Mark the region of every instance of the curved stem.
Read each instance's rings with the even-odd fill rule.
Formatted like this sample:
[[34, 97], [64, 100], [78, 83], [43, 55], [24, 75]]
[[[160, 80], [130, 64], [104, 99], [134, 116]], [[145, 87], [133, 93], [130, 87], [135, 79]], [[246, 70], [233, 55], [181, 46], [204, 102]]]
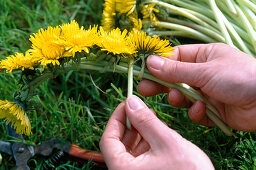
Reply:
[[239, 7], [237, 4], [236, 6], [235, 6], [238, 13], [238, 15], [240, 18], [246, 30], [249, 35], [250, 41], [251, 39], [251, 44], [252, 44], [254, 48], [254, 52], [256, 53], [256, 34], [252, 26], [247, 18], [243, 12]]
[[40, 86], [41, 82], [42, 82], [53, 76], [53, 72], [49, 72], [44, 74], [43, 75], [38, 77], [32, 81], [22, 89], [24, 91], [29, 88], [33, 87], [37, 87], [38, 83]]
[[190, 0], [181, 0], [183, 1], [177, 0], [167, 0], [167, 2], [175, 4], [185, 8], [188, 9], [195, 11], [204, 15], [208, 17], [209, 18], [214, 19], [212, 11], [207, 8], [204, 6], [198, 3], [194, 2]]
[[229, 10], [233, 15], [237, 15], [237, 12], [234, 6], [234, 2], [231, 0], [227, 0], [223, 1], [225, 2], [227, 7]]
[[255, 14], [256, 12], [256, 5], [248, 0], [240, 0], [240, 3], [242, 3], [247, 7], [251, 9]]
[[213, 30], [214, 32], [214, 26], [216, 29], [217, 25], [213, 20], [212, 20], [199, 13], [185, 8], [177, 7], [173, 5], [163, 2], [155, 0], [147, 1], [150, 3], [156, 4], [160, 6], [164, 7], [168, 9], [170, 9], [169, 13], [177, 14], [185, 17], [203, 26]]
[[254, 29], [255, 31], [256, 29], [256, 17], [255, 13], [250, 10], [250, 9], [243, 5], [241, 5], [241, 7], [243, 11], [246, 15], [246, 16], [248, 19], [250, 23]]
[[237, 43], [239, 48], [243, 51], [252, 56], [253, 56], [253, 55], [249, 49], [247, 47], [241, 38], [233, 27], [232, 25], [224, 15], [223, 13], [219, 12], [219, 13], [222, 18], [225, 25], [233, 37]]
[[[207, 115], [209, 115], [209, 117], [223, 132], [229, 136], [235, 136], [230, 130], [230, 128], [220, 119], [217, 111], [214, 106], [213, 106], [205, 99], [199, 94], [193, 91], [195, 89], [191, 90], [192, 88], [187, 85], [185, 87], [184, 84], [178, 84], [168, 83], [158, 79], [145, 70], [143, 77], [143, 78], [151, 80], [159, 83], [163, 85], [171, 88], [175, 88], [182, 92], [187, 98], [193, 102], [197, 100], [201, 100], [206, 103], [207, 110], [206, 111]], [[79, 69], [92, 70], [102, 70], [102, 66], [103, 67], [108, 63], [101, 62], [101, 64], [90, 61], [86, 62], [84, 62], [78, 65]], [[124, 64], [120, 63], [120, 65], [116, 65], [115, 67], [115, 71], [119, 73], [127, 73], [128, 69], [127, 64]], [[141, 68], [137, 66], [135, 66], [133, 72], [133, 76], [137, 76], [140, 74], [140, 70]], [[113, 72], [114, 67], [110, 66], [105, 71]]]
[[211, 7], [213, 12], [214, 12], [215, 18], [216, 19], [219, 26], [223, 35], [225, 38], [227, 44], [234, 47], [234, 45], [230, 36], [226, 28], [221, 15], [219, 14], [221, 13], [216, 4], [215, 0], [209, 0], [210, 4]]
[[175, 18], [169, 17], [165, 19], [168, 23], [169, 22], [181, 25], [186, 26], [190, 28], [194, 29], [205, 34], [206, 35], [212, 37], [210, 38], [214, 38], [217, 41], [221, 42], [225, 42], [225, 41], [224, 37], [220, 35], [220, 33], [216, 28], [215, 31], [212, 30], [197, 24], [196, 24], [192, 22], [187, 21]]
[[178, 30], [183, 31], [193, 37], [196, 38], [205, 42], [211, 43], [216, 42], [215, 40], [205, 35], [200, 32], [188, 27], [176, 24], [165, 22], [159, 22], [161, 21], [153, 23], [154, 26], [164, 28]]
[[182, 31], [150, 31], [152, 30], [148, 31], [146, 29], [146, 32], [150, 35], [167, 36], [166, 35], [170, 36], [181, 37], [186, 37], [190, 34], [185, 33]]

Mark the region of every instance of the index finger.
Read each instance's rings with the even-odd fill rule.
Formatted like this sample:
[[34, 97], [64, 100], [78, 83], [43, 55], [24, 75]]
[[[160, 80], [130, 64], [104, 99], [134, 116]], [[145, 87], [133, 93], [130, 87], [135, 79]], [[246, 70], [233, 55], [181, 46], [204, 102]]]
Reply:
[[124, 157], [127, 159], [134, 158], [133, 156], [126, 151], [126, 147], [124, 145], [121, 141], [123, 137], [125, 129], [125, 124], [126, 120], [125, 113], [125, 104], [124, 102], [120, 104], [119, 104], [115, 111], [113, 113], [109, 120], [101, 139], [100, 144], [100, 148], [106, 162], [107, 163], [112, 161], [113, 160], [119, 160]]
[[198, 63], [206, 62], [208, 57], [213, 49], [217, 46], [221, 44], [219, 43], [212, 43], [210, 44], [199, 44], [187, 45], [183, 45], [175, 46], [174, 49], [174, 54], [175, 55], [167, 57], [170, 59], [179, 61], [183, 62]]

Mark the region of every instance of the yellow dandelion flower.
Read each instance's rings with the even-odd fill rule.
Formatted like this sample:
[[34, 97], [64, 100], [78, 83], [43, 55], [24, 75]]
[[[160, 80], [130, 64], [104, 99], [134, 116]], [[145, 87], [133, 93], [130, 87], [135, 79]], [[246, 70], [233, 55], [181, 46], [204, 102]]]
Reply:
[[58, 60], [60, 58], [64, 57], [71, 56], [71, 54], [65, 53], [65, 49], [63, 45], [56, 44], [59, 39], [61, 31], [61, 28], [57, 26], [58, 27], [52, 28], [50, 25], [46, 30], [42, 29], [40, 29], [38, 33], [31, 35], [29, 40], [32, 42], [32, 49], [29, 51], [32, 53], [34, 60], [39, 61], [41, 65], [45, 66], [45, 65], [49, 64], [58, 65], [60, 64]]
[[114, 29], [108, 33], [103, 30], [101, 26], [100, 28], [100, 33], [102, 41], [99, 45], [102, 49], [101, 50], [110, 52], [114, 54], [132, 54], [136, 53], [134, 46], [130, 46], [129, 42], [127, 40], [127, 30], [124, 30], [122, 33], [119, 28]]
[[4, 119], [7, 125], [8, 124], [11, 122], [14, 127], [18, 133], [29, 135], [31, 134], [31, 126], [28, 118], [22, 107], [17, 104], [13, 102], [5, 101], [0, 100], [0, 119]]
[[115, 0], [105, 0], [103, 13], [102, 16], [102, 25], [105, 31], [109, 32], [110, 31], [114, 28], [115, 22], [116, 9], [116, 5]]
[[142, 23], [141, 19], [137, 19], [139, 18], [135, 15], [130, 15], [129, 18], [130, 22], [131, 21], [133, 25], [133, 29], [137, 30], [138, 31], [142, 29]]
[[134, 11], [136, 7], [136, 0], [115, 0], [116, 2], [116, 11], [123, 14], [127, 13], [127, 15], [129, 15], [134, 12]]
[[130, 42], [134, 47], [139, 54], [146, 54], [148, 55], [153, 54], [157, 54], [163, 56], [167, 56], [172, 55], [173, 49], [171, 46], [170, 42], [167, 40], [162, 40], [158, 37], [157, 36], [153, 37], [148, 36], [147, 37], [146, 32], [140, 31], [133, 31], [129, 33], [129, 38], [128, 38]]
[[11, 55], [4, 59], [0, 62], [0, 67], [6, 69], [8, 73], [9, 72], [12, 72], [12, 70], [16, 70], [20, 69], [20, 70], [24, 71], [24, 69], [29, 69], [33, 70], [36, 65], [37, 67], [37, 64], [33, 59], [32, 55], [27, 51], [25, 54], [25, 57], [23, 53], [15, 53], [15, 55]]
[[63, 24], [61, 27], [61, 36], [60, 34], [61, 40], [60, 38], [59, 44], [65, 46], [65, 50], [72, 54], [73, 58], [74, 57], [76, 52], [80, 52], [83, 50], [88, 53], [89, 53], [89, 48], [96, 44], [99, 39], [98, 33], [97, 30], [97, 26], [91, 27], [87, 30], [84, 30], [83, 27], [79, 28], [79, 26], [77, 22], [73, 20], [73, 21], [70, 22], [70, 24]]
[[143, 14], [143, 19], [149, 19], [150, 21], [157, 22], [158, 20], [154, 13], [158, 13], [160, 11], [158, 10], [155, 8], [154, 9], [155, 4], [147, 4], [149, 5], [144, 5], [142, 9], [141, 10], [142, 16]]

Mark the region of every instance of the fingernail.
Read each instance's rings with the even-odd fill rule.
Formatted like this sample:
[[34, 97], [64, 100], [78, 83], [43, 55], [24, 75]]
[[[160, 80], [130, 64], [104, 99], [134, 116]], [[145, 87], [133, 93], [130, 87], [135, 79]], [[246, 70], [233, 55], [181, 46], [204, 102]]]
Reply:
[[164, 63], [164, 59], [160, 58], [162, 57], [152, 55], [152, 57], [151, 55], [148, 59], [149, 68], [150, 67], [156, 70], [161, 70], [162, 67]]
[[127, 100], [128, 106], [131, 111], [135, 111], [141, 109], [145, 107], [145, 105], [142, 100], [138, 97], [134, 95], [130, 96]]

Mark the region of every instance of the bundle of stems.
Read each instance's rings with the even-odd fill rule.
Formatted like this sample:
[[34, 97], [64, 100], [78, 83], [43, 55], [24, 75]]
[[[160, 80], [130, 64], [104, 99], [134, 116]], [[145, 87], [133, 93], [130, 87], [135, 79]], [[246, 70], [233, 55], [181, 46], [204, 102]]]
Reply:
[[[133, 78], [138, 78], [138, 76], [141, 76], [142, 67], [135, 64], [130, 61], [122, 60], [119, 64], [113, 63], [109, 63], [111, 62], [104, 59], [105, 61], [101, 60], [100, 62], [94, 58], [86, 57], [82, 57], [80, 62], [78, 63], [69, 62], [63, 66], [63, 70], [61, 69], [56, 72], [46, 72], [29, 83], [27, 87], [26, 85], [23, 90], [30, 88], [34, 89], [39, 86], [42, 82], [59, 74], [64, 71], [73, 70], [87, 71], [91, 70], [95, 71], [114, 72], [122, 74], [128, 74], [128, 96], [132, 94], [133, 89], [132, 86]], [[185, 84], [181, 83], [169, 83], [161, 80], [155, 77], [145, 68], [142, 78], [150, 80], [161, 84], [167, 87], [177, 89], [183, 93], [190, 101], [194, 102], [200, 100], [206, 103], [206, 114], [226, 135], [231, 136], [236, 136], [225, 123], [221, 119], [215, 107], [210, 103], [200, 94], [195, 90], [189, 86]], [[131, 125], [128, 119], [127, 120], [128, 126], [129, 129]]]
[[[187, 85], [183, 83], [169, 83], [161, 80], [155, 77], [146, 69], [144, 71], [143, 75], [141, 75], [141, 71], [142, 69], [140, 66], [132, 64], [130, 60], [127, 64], [127, 62], [120, 62], [120, 64], [109, 64], [109, 62], [105, 61], [98, 62], [94, 60], [91, 60], [87, 58], [81, 59], [81, 63], [77, 65], [66, 65], [65, 68], [73, 69], [71, 68], [73, 68], [81, 70], [91, 70], [102, 71], [104, 67], [104, 71], [111, 72], [124, 73], [128, 74], [128, 96], [132, 94], [132, 87], [133, 77], [136, 78], [139, 76], [142, 76], [142, 78], [150, 80], [161, 84], [167, 87], [172, 88], [178, 89], [181, 92], [192, 102], [199, 100], [203, 101], [206, 105], [206, 113], [209, 118], [227, 135], [230, 136], [235, 136], [233, 132], [230, 129], [221, 119], [218, 112], [214, 106], [208, 101], [199, 93], [194, 89]], [[131, 126], [128, 119], [127, 118], [128, 128]]]
[[256, 1], [254, 0], [181, 0], [149, 0], [145, 2], [155, 4], [161, 9], [164, 9], [167, 15], [163, 16], [160, 12], [157, 16], [159, 20], [158, 22], [152, 21], [144, 21], [144, 24], [152, 24], [157, 29], [148, 31], [149, 34], [155, 34], [161, 36], [165, 36], [184, 37], [196, 39], [207, 43], [222, 42], [237, 48], [250, 55], [256, 57]]

